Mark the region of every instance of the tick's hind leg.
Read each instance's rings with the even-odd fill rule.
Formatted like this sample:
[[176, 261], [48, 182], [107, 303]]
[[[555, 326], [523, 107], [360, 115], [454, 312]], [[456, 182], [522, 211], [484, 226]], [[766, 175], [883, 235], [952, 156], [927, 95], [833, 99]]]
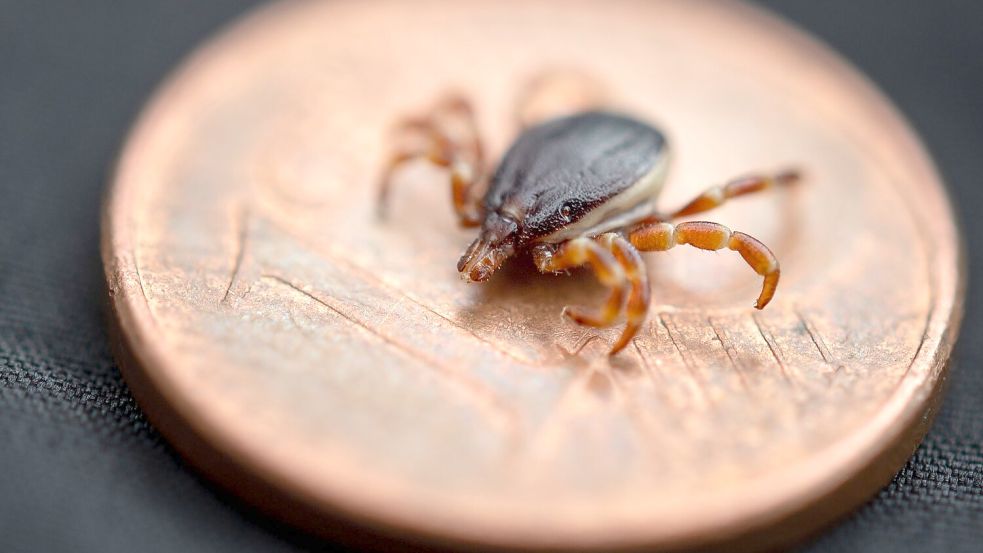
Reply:
[[538, 269], [545, 273], [554, 273], [589, 264], [600, 282], [610, 289], [609, 297], [599, 311], [593, 311], [578, 307], [565, 307], [563, 314], [579, 324], [594, 327], [608, 327], [615, 323], [622, 312], [627, 314], [626, 328], [610, 352], [613, 355], [625, 347], [635, 335], [643, 322], [649, 306], [649, 288], [644, 266], [636, 250], [623, 238], [611, 232], [594, 239], [583, 237], [568, 241], [557, 247], [544, 245], [534, 249], [534, 258]]
[[708, 189], [680, 209], [662, 218], [664, 220], [670, 220], [708, 211], [724, 204], [729, 199], [766, 190], [773, 187], [794, 184], [801, 179], [800, 172], [793, 170], [787, 170], [774, 175], [752, 175], [735, 179], [721, 186], [715, 186]]
[[597, 109], [608, 103], [608, 93], [600, 82], [588, 73], [574, 68], [552, 68], [541, 71], [528, 80], [520, 87], [514, 108], [516, 120], [521, 128], [527, 128], [537, 123], [557, 117], [591, 109]]
[[762, 289], [755, 305], [758, 309], [764, 308], [771, 300], [775, 293], [780, 275], [779, 263], [771, 251], [757, 239], [740, 232], [735, 232], [720, 224], [709, 222], [687, 222], [676, 225], [663, 223], [641, 224], [629, 231], [629, 239], [632, 245], [642, 251], [666, 251], [677, 245], [687, 244], [705, 250], [718, 250], [726, 248], [738, 252], [753, 270], [764, 278]]
[[383, 170], [379, 184], [378, 207], [381, 215], [385, 214], [395, 173], [405, 163], [419, 159], [425, 159], [436, 165], [450, 170], [452, 203], [461, 223], [465, 226], [477, 226], [481, 221], [474, 189], [484, 176], [484, 153], [471, 106], [462, 96], [448, 96], [436, 104], [429, 113], [422, 117], [404, 119], [395, 126], [395, 147]]

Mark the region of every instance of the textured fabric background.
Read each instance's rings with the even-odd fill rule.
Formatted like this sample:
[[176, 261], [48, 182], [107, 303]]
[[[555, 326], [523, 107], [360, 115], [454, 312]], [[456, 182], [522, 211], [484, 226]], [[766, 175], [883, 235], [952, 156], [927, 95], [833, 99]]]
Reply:
[[[121, 139], [142, 103], [166, 72], [215, 28], [248, 7], [253, 1], [107, 0], [0, 0], [0, 552], [295, 551], [330, 548], [327, 544], [279, 526], [237, 504], [191, 472], [147, 422], [129, 394], [109, 352], [103, 322], [98, 220], [102, 188]], [[983, 3], [967, 0], [922, 1], [916, 0], [771, 0], [763, 2], [823, 37], [872, 76], [893, 97], [923, 135], [947, 179], [962, 217], [971, 257], [983, 250], [983, 220], [976, 211], [983, 203]], [[971, 276], [966, 318], [943, 410], [921, 448], [887, 488], [860, 510], [804, 547], [805, 551], [983, 551], [983, 323], [978, 272]]]

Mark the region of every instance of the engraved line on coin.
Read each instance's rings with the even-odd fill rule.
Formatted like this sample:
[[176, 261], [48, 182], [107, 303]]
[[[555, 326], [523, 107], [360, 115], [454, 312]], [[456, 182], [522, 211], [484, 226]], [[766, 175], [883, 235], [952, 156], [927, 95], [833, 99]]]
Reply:
[[[709, 404], [708, 397], [701, 388], [701, 383], [689, 374], [689, 369], [685, 367], [685, 360], [677, 353], [673, 362], [675, 367], [683, 367], [683, 373], [677, 370], [668, 375], [661, 367], [664, 363], [661, 355], [654, 355], [650, 342], [654, 344], [668, 344], [672, 343], [664, 324], [656, 317], [647, 323], [648, 332], [647, 336], [641, 336], [635, 339], [636, 348], [642, 360], [652, 372], [649, 377], [659, 390], [663, 390], [668, 401], [679, 409], [686, 408], [704, 408]], [[677, 385], [681, 386], [686, 390], [685, 399], [679, 394], [672, 391]], [[663, 309], [672, 309], [664, 306]], [[655, 374], [659, 375], [656, 381]]]
[[799, 309], [795, 309], [795, 313], [801, 322], [803, 327], [809, 335], [823, 359], [828, 364], [832, 364], [832, 357], [825, 343], [812, 323], [812, 322], [807, 319]]
[[745, 392], [750, 392], [751, 388], [747, 380], [747, 376], [738, 362], [735, 358], [734, 346], [724, 339], [724, 334], [715, 326], [712, 318], [707, 315], [706, 320], [708, 325], [713, 332], [718, 342], [725, 352], [733, 370], [737, 375], [740, 383]]
[[698, 390], [701, 396], [706, 403], [712, 403], [710, 395], [702, 376], [698, 373], [686, 347], [680, 344], [676, 337], [679, 331], [672, 320], [670, 318], [670, 314], [666, 312], [660, 312], [656, 318], [662, 325], [679, 355], [684, 366], [690, 374], [691, 381], [695, 383]]
[[134, 250], [134, 266], [138, 284], [142, 295], [148, 306], [148, 310], [149, 310], [151, 302], [149, 297], [146, 291], [146, 285], [142, 274], [142, 270], [137, 253]]
[[574, 343], [569, 350], [558, 341], [553, 342], [553, 346], [560, 352], [564, 361], [569, 362], [574, 364], [567, 367], [584, 367], [589, 366], [590, 360], [582, 356], [581, 353], [588, 345], [600, 338], [588, 329]]
[[785, 363], [779, 353], [780, 349], [775, 339], [770, 330], [765, 330], [760, 320], [760, 316], [756, 313], [752, 313], [751, 317], [759, 333], [766, 343], [780, 369], [781, 374], [785, 380], [795, 385], [795, 383], [788, 371]]
[[[253, 214], [250, 210], [245, 209], [241, 212], [245, 215], [242, 228], [246, 229], [247, 236], [253, 232], [252, 219], [260, 216], [263, 222], [299, 245], [316, 254], [336, 269], [349, 274], [355, 280], [369, 280], [379, 288], [426, 310], [430, 313], [482, 343], [494, 352], [500, 353], [513, 360], [526, 365], [530, 362], [500, 348], [495, 344], [479, 336], [473, 331], [444, 316], [412, 297], [386, 283], [363, 268], [346, 260], [340, 255], [323, 247], [315, 247], [283, 225], [268, 217]], [[232, 289], [244, 270], [245, 264], [239, 266], [232, 280]], [[246, 239], [242, 244], [248, 248], [257, 240], [253, 239]], [[249, 257], [249, 253], [242, 253], [243, 258]], [[247, 252], [246, 247], [242, 251]]]
[[396, 296], [403, 298], [424, 309], [458, 329], [463, 331], [484, 344], [492, 351], [524, 365], [534, 367], [539, 363], [507, 349], [501, 344], [478, 334], [474, 331], [403, 291], [391, 285], [371, 271], [349, 260], [342, 254], [329, 247], [321, 245], [313, 245], [287, 227], [267, 217], [263, 219], [295, 241], [313, 252], [317, 252], [324, 260], [338, 267], [344, 266], [351, 273], [355, 273], [364, 280], [368, 281]]
[[506, 348], [501, 344], [477, 333], [472, 329], [445, 315], [406, 292], [393, 287], [382, 279], [374, 275], [366, 269], [355, 264], [349, 264], [353, 271], [362, 273], [366, 278], [395, 294], [400, 296], [417, 305], [450, 324], [466, 332], [489, 347], [493, 351], [524, 365], [534, 365], [536, 361], [522, 356]]
[[[933, 313], [929, 310], [929, 316], [927, 316], [921, 334], [921, 339], [912, 358], [908, 364], [902, 376], [894, 386], [894, 390], [901, 386], [917, 360], [922, 349], [928, 338], [928, 334], [932, 319], [931, 314]], [[933, 287], [930, 293], [929, 299], [930, 301], [929, 305], [935, 305], [935, 291]], [[838, 366], [836, 375], [840, 373], [843, 366]], [[936, 356], [942, 351], [941, 348], [936, 350]], [[938, 363], [933, 363], [933, 365], [938, 366]]]
[[379, 332], [367, 324], [338, 307], [282, 277], [271, 274], [263, 274], [260, 278], [282, 285], [328, 309], [343, 319], [376, 337], [389, 346], [414, 359], [437, 370], [441, 375], [476, 399], [476, 403], [483, 406], [482, 410], [505, 435], [510, 437], [506, 440], [513, 446], [509, 450], [514, 450], [520, 439], [518, 417], [514, 410], [499, 398], [494, 390], [450, 366], [440, 360], [410, 346], [403, 344], [389, 336]]
[[138, 286], [146, 304], [148, 313], [152, 324], [156, 326], [158, 325], [157, 315], [154, 312], [152, 303], [147, 292], [139, 258], [139, 253], [137, 248], [134, 248], [131, 254], [133, 258], [133, 265], [137, 280]]
[[[635, 352], [649, 381], [653, 386], [667, 401], [678, 409], [692, 409], [705, 407], [707, 403], [696, 381], [685, 374], [679, 374], [678, 371], [670, 377], [659, 366], [663, 363], [657, 355], [654, 360], [644, 338], [635, 338], [633, 342]], [[648, 326], [652, 341], [667, 341], [658, 335], [655, 329], [660, 325], [656, 322], [649, 321]], [[677, 391], [677, 385], [682, 387], [687, 391], [683, 393]], [[677, 361], [677, 366], [683, 362]]]
[[665, 377], [660, 370], [655, 368], [641, 348], [638, 337], [632, 340], [634, 348], [647, 375], [654, 385], [658, 387], [665, 378]]
[[247, 205], [243, 205], [237, 213], [236, 221], [238, 226], [236, 234], [237, 238], [237, 250], [228, 285], [222, 298], [220, 303], [227, 303], [231, 292], [239, 276], [245, 258], [249, 237], [249, 231], [250, 213]]
[[571, 357], [579, 356], [582, 351], [592, 342], [600, 338], [598, 337], [600, 336], [589, 330], [584, 332], [584, 335], [579, 339], [570, 355]]

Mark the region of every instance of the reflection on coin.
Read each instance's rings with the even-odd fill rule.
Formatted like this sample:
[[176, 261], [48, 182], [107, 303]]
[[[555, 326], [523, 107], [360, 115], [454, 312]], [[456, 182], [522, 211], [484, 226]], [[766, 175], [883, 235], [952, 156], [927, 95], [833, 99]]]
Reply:
[[[902, 464], [930, 422], [961, 313], [963, 276], [957, 230], [939, 178], [915, 137], [886, 101], [861, 77], [823, 47], [773, 18], [739, 3], [623, 0], [613, 2], [477, 1], [379, 2], [286, 3], [263, 9], [196, 54], [157, 95], [139, 120], [122, 154], [106, 209], [103, 252], [124, 374], [150, 417], [191, 462], [261, 508], [320, 532], [347, 527], [400, 539], [524, 548], [731, 545], [761, 547], [799, 538], [870, 497]], [[654, 297], [649, 321], [629, 349], [611, 359], [606, 351], [621, 328], [586, 330], [560, 320], [563, 305], [599, 302], [604, 292], [586, 272], [551, 278], [516, 260], [483, 286], [462, 283], [454, 265], [474, 233], [456, 228], [444, 174], [421, 166], [402, 173], [385, 223], [374, 217], [375, 180], [388, 147], [385, 133], [395, 118], [454, 88], [471, 96], [494, 157], [516, 136], [513, 102], [518, 86], [546, 66], [576, 66], [599, 78], [620, 108], [659, 125], [668, 135], [676, 155], [661, 206], [676, 207], [708, 186], [749, 171], [800, 165], [809, 177], [795, 189], [736, 200], [705, 217], [762, 238], [782, 261], [783, 280], [775, 301], [762, 313], [751, 309], [760, 281], [735, 255], [685, 250], [646, 254]]]

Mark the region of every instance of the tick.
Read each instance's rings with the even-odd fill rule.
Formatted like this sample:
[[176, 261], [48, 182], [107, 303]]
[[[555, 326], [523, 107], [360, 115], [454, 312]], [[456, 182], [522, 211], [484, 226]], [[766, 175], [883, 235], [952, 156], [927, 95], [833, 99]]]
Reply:
[[395, 171], [408, 161], [422, 158], [449, 170], [453, 206], [461, 226], [480, 227], [479, 234], [460, 259], [456, 267], [465, 282], [486, 282], [510, 257], [529, 252], [539, 272], [558, 275], [586, 264], [609, 290], [608, 298], [598, 310], [566, 306], [562, 314], [580, 325], [602, 328], [615, 325], [624, 315], [625, 329], [610, 351], [612, 356], [627, 346], [645, 321], [650, 303], [650, 290], [645, 265], [638, 252], [665, 251], [682, 244], [705, 250], [734, 250], [764, 280], [755, 307], [762, 310], [774, 296], [780, 275], [779, 263], [769, 248], [753, 237], [710, 221], [673, 222], [715, 208], [729, 199], [797, 181], [800, 173], [793, 170], [747, 176], [710, 188], [678, 210], [664, 213], [657, 209], [656, 200], [665, 183], [671, 152], [665, 136], [655, 127], [629, 115], [590, 109], [526, 126], [493, 171], [486, 171], [485, 157], [471, 104], [461, 96], [449, 96], [436, 103], [424, 116], [406, 119], [396, 126], [400, 140], [386, 166], [381, 180], [379, 206], [384, 210]]

